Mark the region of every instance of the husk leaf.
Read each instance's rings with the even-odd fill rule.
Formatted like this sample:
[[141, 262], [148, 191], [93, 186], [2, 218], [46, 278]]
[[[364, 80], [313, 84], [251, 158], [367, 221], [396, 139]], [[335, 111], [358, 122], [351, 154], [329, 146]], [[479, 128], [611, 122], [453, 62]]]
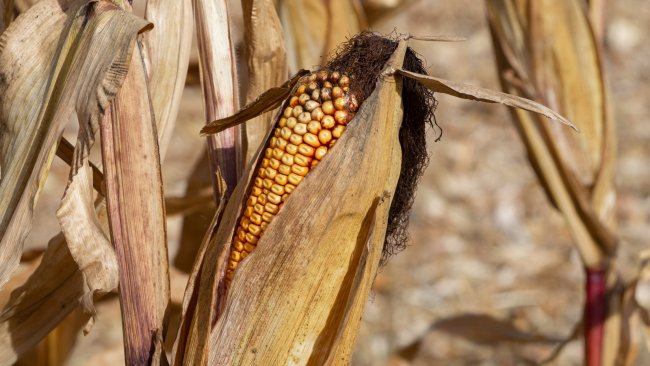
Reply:
[[175, 124], [186, 79], [192, 40], [193, 24], [193, 17], [191, 0], [164, 1], [160, 0], [148, 0], [146, 5], [145, 18], [155, 24], [155, 29], [145, 34], [144, 41], [151, 61], [150, 70], [149, 88], [151, 95], [151, 102], [158, 127], [160, 154], [164, 159]]
[[[287, 60], [281, 23], [272, 0], [242, 0], [242, 4], [244, 23], [244, 42], [246, 49], [246, 57], [248, 69], [248, 86], [246, 90], [246, 103], [250, 103], [261, 93], [274, 86], [282, 84], [288, 74]], [[244, 163], [248, 165], [273, 123], [274, 112], [270, 111], [255, 118], [244, 126], [246, 141], [246, 150]]]
[[[231, 115], [239, 109], [239, 93], [237, 87], [236, 66], [230, 31], [227, 1], [223, 0], [212, 1], [206, 0], [192, 0], [194, 13], [199, 54], [201, 82], [203, 92], [206, 123], [221, 118]], [[240, 127], [235, 127], [229, 130], [208, 138], [208, 144], [210, 163], [210, 168], [213, 173], [213, 186], [215, 190], [215, 199], [221, 195], [217, 191], [219, 183], [214, 174], [219, 168], [227, 184], [228, 191], [231, 192], [241, 175], [242, 159]]]
[[164, 319], [170, 297], [166, 234], [166, 224], [157, 130], [147, 84], [142, 48], [138, 47], [137, 53], [131, 60], [126, 79], [101, 124], [102, 155], [105, 174], [107, 207], [111, 237], [116, 253], [119, 273], [120, 295], [126, 359], [127, 365], [157, 365], [166, 364], [163, 343]]
[[[80, 132], [91, 136], [93, 121], [119, 87], [125, 75], [125, 63], [129, 60], [135, 35], [148, 26], [146, 22], [104, 1], [86, 3], [77, 1], [65, 14], [57, 1], [45, 0], [31, 8], [17, 19], [3, 34], [0, 40], [0, 89], [2, 96], [0, 103], [0, 156], [3, 174], [0, 184], [0, 196], [12, 198], [0, 201], [2, 239], [0, 243], [0, 284], [5, 282], [17, 264], [25, 237], [31, 225], [32, 214], [38, 191], [43, 183], [63, 128], [76, 110], [82, 127]], [[79, 141], [86, 153], [91, 143], [91, 138]], [[82, 161], [85, 154], [78, 154], [76, 164]], [[84, 129], [87, 122], [91, 128]], [[110, 48], [115, 52], [105, 52]]]
[[278, 5], [280, 18], [286, 35], [287, 55], [289, 62], [289, 70], [292, 74], [303, 68], [309, 69], [325, 63], [321, 58], [325, 56], [342, 42], [358, 33], [365, 28], [365, 21], [359, 7], [354, 5], [354, 1], [346, 0], [279, 0]]

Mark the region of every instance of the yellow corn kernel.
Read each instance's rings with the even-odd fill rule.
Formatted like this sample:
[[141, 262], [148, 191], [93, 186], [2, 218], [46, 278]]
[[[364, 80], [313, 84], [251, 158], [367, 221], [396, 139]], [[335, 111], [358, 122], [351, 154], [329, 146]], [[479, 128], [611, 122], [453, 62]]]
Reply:
[[305, 77], [289, 100], [278, 120], [258, 165], [249, 196], [246, 200], [238, 226], [233, 237], [233, 243], [226, 273], [227, 284], [231, 281], [238, 264], [248, 255], [253, 252], [264, 231], [281, 209], [285, 201], [308, 174], [324, 157], [343, 132], [359, 106], [358, 100], [349, 93], [350, 78], [337, 72], [320, 71]]

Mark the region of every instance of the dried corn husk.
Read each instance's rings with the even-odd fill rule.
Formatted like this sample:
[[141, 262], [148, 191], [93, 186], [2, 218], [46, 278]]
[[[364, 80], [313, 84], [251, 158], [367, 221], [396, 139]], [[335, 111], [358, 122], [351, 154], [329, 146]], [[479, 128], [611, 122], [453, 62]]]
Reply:
[[[236, 67], [230, 29], [228, 8], [226, 0], [211, 1], [207, 0], [192, 0], [194, 14], [199, 55], [199, 61], [202, 88], [203, 92], [206, 123], [216, 119], [225, 117], [235, 112], [239, 106], [239, 93], [237, 87]], [[218, 190], [219, 183], [216, 179], [216, 172], [219, 168], [227, 184], [227, 188], [229, 192], [234, 188], [241, 174], [243, 163], [241, 144], [240, 127], [229, 130], [208, 138], [208, 146], [215, 198], [220, 196]]]
[[[248, 87], [246, 91], [246, 103], [250, 103], [260, 94], [273, 86], [280, 85], [286, 78], [288, 74], [287, 60], [281, 23], [272, 0], [242, 0], [244, 23], [244, 43], [246, 47], [246, 56], [248, 68]], [[253, 119], [245, 126], [246, 148], [244, 163], [249, 164], [267, 132], [273, 123], [273, 112], [270, 111]]]
[[294, 73], [303, 68], [313, 68], [324, 63], [321, 58], [325, 56], [338, 45], [366, 28], [365, 20], [362, 11], [355, 0], [278, 0], [278, 11], [286, 37], [287, 51], [290, 72]]
[[[434, 90], [474, 99], [503, 102], [545, 113], [557, 119], [568, 122], [548, 109], [521, 99], [407, 72], [400, 70], [407, 47], [407, 40], [402, 40], [386, 66], [374, 91], [366, 100], [336, 145], [290, 196], [279, 213], [268, 226], [256, 249], [238, 268], [226, 298], [223, 280], [233, 234], [255, 169], [249, 167], [222, 213], [214, 217], [219, 227], [206, 236], [204, 253], [195, 266], [184, 301], [183, 322], [177, 341], [176, 363], [188, 365], [222, 364], [243, 365], [260, 363], [279, 364], [345, 364], [349, 362], [362, 313], [381, 258], [390, 205], [400, 173], [401, 151], [398, 135], [402, 120], [401, 75], [417, 78]], [[215, 132], [242, 122], [271, 108], [291, 92], [292, 82], [288, 81], [284, 87], [271, 90], [234, 116], [208, 124], [203, 132]]]
[[146, 6], [145, 17], [156, 26], [152, 31], [146, 33], [144, 40], [151, 62], [149, 73], [149, 88], [151, 95], [151, 103], [157, 122], [160, 150], [160, 155], [164, 158], [174, 128], [187, 73], [189, 61], [193, 28], [193, 21], [191, 0], [164, 1], [160, 0], [148, 0]]
[[[0, 195], [11, 198], [0, 202], [2, 214], [0, 225], [1, 232], [0, 255], [3, 264], [0, 268], [0, 284], [4, 283], [16, 265], [22, 249], [22, 243], [29, 228], [38, 190], [42, 185], [64, 126], [76, 109], [82, 127], [80, 133], [88, 134], [92, 131], [84, 128], [108, 103], [119, 87], [124, 77], [125, 63], [129, 60], [136, 34], [148, 26], [146, 22], [106, 1], [90, 2], [77, 2], [69, 9], [63, 9], [57, 0], [39, 2], [18, 18], [3, 34], [0, 43], [0, 71], [5, 76], [0, 87], [2, 94], [0, 116], [5, 132], [0, 137], [0, 142], [3, 176], [0, 182]], [[83, 153], [77, 154], [79, 164], [88, 151], [91, 141], [81, 140]], [[115, 52], [106, 52], [110, 48]]]

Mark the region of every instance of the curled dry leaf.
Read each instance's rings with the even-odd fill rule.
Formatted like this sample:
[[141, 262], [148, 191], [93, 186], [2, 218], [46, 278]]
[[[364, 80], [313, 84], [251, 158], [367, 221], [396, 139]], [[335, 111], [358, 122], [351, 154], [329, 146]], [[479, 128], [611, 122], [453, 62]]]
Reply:
[[[17, 264], [22, 248], [23, 241], [31, 225], [32, 211], [64, 126], [76, 110], [81, 124], [80, 134], [92, 135], [92, 127], [101, 109], [108, 101], [118, 88], [125, 75], [125, 63], [129, 59], [136, 34], [149, 26], [146, 22], [104, 1], [92, 2], [88, 4], [77, 3], [64, 13], [57, 0], [43, 0], [19, 17], [2, 35], [0, 42], [0, 89], [3, 97], [0, 103], [0, 149], [4, 176], [0, 182], [0, 195], [12, 198], [0, 201], [0, 230], [2, 237], [0, 244], [0, 284], [5, 282]], [[82, 161], [90, 146], [92, 139], [81, 139], [83, 153], [77, 155], [75, 165]], [[116, 52], [105, 52], [111, 48]]]
[[575, 130], [577, 129], [571, 122], [556, 112], [545, 106], [525, 98], [523, 98], [500, 92], [478, 87], [471, 85], [424, 75], [420, 75], [406, 70], [398, 69], [397, 72], [407, 77], [412, 78], [423, 84], [432, 91], [451, 95], [459, 98], [484, 102], [504, 104], [511, 107], [518, 108], [536, 113], [557, 121], [569, 126]]

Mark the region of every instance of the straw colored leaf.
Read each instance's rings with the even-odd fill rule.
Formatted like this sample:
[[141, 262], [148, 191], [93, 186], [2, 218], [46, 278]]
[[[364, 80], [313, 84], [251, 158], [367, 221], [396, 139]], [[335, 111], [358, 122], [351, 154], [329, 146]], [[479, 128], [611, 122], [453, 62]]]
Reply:
[[3, 34], [0, 40], [0, 89], [3, 97], [0, 103], [0, 146], [3, 174], [0, 184], [0, 195], [11, 198], [0, 202], [2, 240], [0, 244], [0, 257], [3, 264], [0, 270], [0, 284], [5, 282], [15, 267], [21, 252], [24, 239], [31, 225], [31, 218], [38, 191], [43, 183], [63, 128], [76, 110], [82, 127], [98, 116], [97, 112], [109, 101], [100, 98], [110, 99], [121, 84], [136, 34], [147, 26], [146, 22], [115, 7], [112, 3], [102, 1], [87, 3], [78, 2], [65, 14], [58, 1], [45, 0], [31, 8], [17, 19]]
[[[238, 109], [239, 105], [235, 60], [230, 31], [227, 1], [223, 0], [212, 1], [206, 0], [193, 0], [193, 4], [200, 63], [201, 84], [203, 92], [206, 123], [231, 115]], [[208, 138], [208, 144], [210, 164], [215, 192], [215, 198], [221, 196], [216, 190], [218, 186], [215, 173], [220, 168], [227, 185], [229, 193], [236, 184], [241, 174], [242, 164], [242, 155], [240, 139], [240, 127], [236, 127]]]
[[281, 21], [286, 34], [287, 52], [289, 63], [289, 71], [293, 73], [302, 68], [311, 68], [324, 63], [321, 58], [326, 55], [347, 39], [365, 29], [365, 22], [359, 7], [355, 5], [355, 1], [345, 0], [334, 0], [330, 1], [318, 0], [280, 0], [278, 5]]
[[556, 112], [542, 105], [531, 100], [515, 96], [508, 94], [461, 83], [424, 75], [421, 75], [398, 68], [397, 72], [407, 77], [417, 80], [432, 91], [451, 95], [463, 99], [493, 103], [498, 103], [536, 113], [557, 121], [576, 129], [571, 122]]
[[488, 10], [502, 83], [505, 91], [511, 94], [526, 96], [548, 105], [570, 119], [580, 130], [581, 134], [572, 134], [553, 125], [542, 125], [536, 122], [539, 117], [520, 110], [514, 112], [519, 130], [529, 152], [529, 156], [539, 178], [556, 207], [564, 214], [585, 263], [591, 267], [602, 266], [616, 246], [613, 221], [615, 196], [613, 177], [616, 138], [614, 124], [607, 103], [607, 90], [604, 81], [599, 54], [582, 1], [542, 1], [536, 2], [488, 1]]
[[[226, 203], [225, 197], [227, 190], [225, 181], [221, 175], [219, 170], [217, 170], [217, 181], [219, 185], [217, 190], [221, 195], [218, 200], [219, 203], [209, 227], [205, 234], [196, 254], [196, 258], [194, 262], [184, 295], [182, 305], [181, 317], [177, 335], [174, 344], [172, 358], [174, 365], [193, 365], [197, 364], [198, 360], [205, 357], [205, 344], [209, 335], [210, 326], [206, 326], [207, 323], [200, 324], [195, 321], [198, 293], [197, 289], [200, 284], [202, 274], [201, 273], [205, 255], [216, 229], [220, 222], [222, 213]], [[210, 313], [204, 309], [204, 312]]]
[[154, 29], [146, 34], [145, 43], [150, 54], [151, 65], [149, 85], [152, 99], [152, 106], [158, 127], [160, 154], [164, 158], [174, 128], [187, 73], [190, 53], [193, 24], [191, 1], [187, 0], [166, 1], [158, 0], [148, 0], [146, 6], [145, 18], [155, 24]]
[[102, 154], [104, 165], [106, 185], [106, 196], [111, 236], [117, 257], [126, 361], [127, 365], [140, 365], [163, 364], [165, 358], [162, 340], [163, 320], [169, 301], [169, 276], [167, 252], [165, 217], [158, 144], [155, 121], [148, 91], [141, 46], [131, 60], [126, 79], [101, 124]]
[[[281, 85], [288, 75], [288, 70], [284, 38], [280, 21], [272, 0], [242, 0], [244, 23], [244, 43], [246, 47], [246, 56], [248, 68], [248, 87], [246, 91], [246, 104], [254, 101], [257, 96], [274, 86]], [[254, 155], [273, 123], [273, 112], [269, 111], [262, 115], [253, 119], [245, 126], [246, 142], [246, 153], [244, 163], [249, 164]]]
[[0, 364], [5, 365], [13, 364], [19, 356], [31, 349], [64, 319], [71, 311], [77, 307], [79, 299], [86, 291], [83, 275], [77, 266], [65, 242], [64, 237], [60, 234], [51, 240], [41, 262], [36, 270], [24, 285], [13, 292], [9, 301], [2, 309], [0, 313]]

